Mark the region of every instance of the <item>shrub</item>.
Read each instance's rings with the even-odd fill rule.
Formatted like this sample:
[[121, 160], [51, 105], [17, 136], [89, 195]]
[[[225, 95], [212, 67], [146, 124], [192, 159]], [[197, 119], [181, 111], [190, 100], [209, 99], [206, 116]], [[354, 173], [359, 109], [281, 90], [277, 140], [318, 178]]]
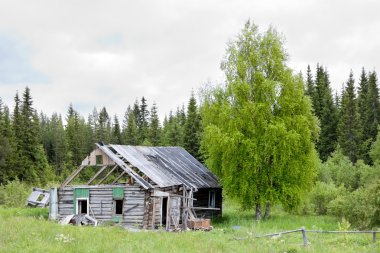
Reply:
[[340, 196], [331, 202], [328, 207], [328, 213], [340, 217], [344, 217], [354, 226], [359, 229], [368, 229], [380, 226], [380, 181], [379, 181], [365, 188], [360, 188], [344, 196]]
[[31, 191], [31, 187], [17, 179], [13, 181], [9, 181], [6, 185], [0, 185], [0, 205], [3, 205], [7, 207], [21, 207], [25, 205], [26, 201], [27, 198]]
[[339, 196], [346, 195], [347, 191], [343, 186], [337, 187], [332, 183], [317, 182], [310, 193], [310, 200], [311, 204], [314, 208], [315, 213], [321, 215], [327, 214], [328, 206], [332, 200], [336, 199]]

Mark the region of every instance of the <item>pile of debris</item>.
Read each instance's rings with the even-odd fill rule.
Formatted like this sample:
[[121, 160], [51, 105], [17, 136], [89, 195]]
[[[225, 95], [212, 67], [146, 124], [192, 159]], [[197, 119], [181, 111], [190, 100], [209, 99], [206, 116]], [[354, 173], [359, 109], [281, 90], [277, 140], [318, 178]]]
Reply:
[[187, 223], [188, 228], [194, 230], [210, 231], [214, 228], [210, 225], [210, 219], [198, 218], [191, 218], [193, 219], [189, 219]]
[[65, 225], [69, 224], [81, 226], [84, 225], [91, 225], [96, 226], [98, 225], [98, 221], [90, 216], [86, 214], [79, 214], [75, 215], [73, 214], [65, 217], [60, 223], [61, 225]]

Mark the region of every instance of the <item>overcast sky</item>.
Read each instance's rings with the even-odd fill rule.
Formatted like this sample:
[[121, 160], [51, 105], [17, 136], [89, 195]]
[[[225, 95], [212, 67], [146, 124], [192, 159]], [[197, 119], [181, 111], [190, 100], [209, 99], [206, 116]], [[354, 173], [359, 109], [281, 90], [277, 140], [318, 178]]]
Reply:
[[186, 104], [192, 90], [196, 91], [207, 82], [220, 83], [224, 77], [219, 67], [225, 52], [227, 42], [234, 39], [249, 18], [264, 31], [271, 24], [286, 37], [286, 47], [290, 57], [289, 64], [296, 72], [305, 71], [309, 63], [315, 71], [316, 62], [325, 65], [329, 72], [333, 88], [340, 90], [352, 68], [357, 81], [363, 65], [368, 70], [380, 70], [380, 1], [373, 0], [349, 1], [280, 1], [257, 0], [211, 1], [130, 1], [126, 0], [114, 1], [81, 0], [49, 1], [36, 0], [32, 1], [0, 0], [0, 98], [13, 109], [13, 100], [16, 90], [23, 91], [26, 85], [30, 86], [36, 109], [50, 115], [54, 111], [65, 115], [70, 102], [85, 118], [95, 105], [98, 109], [105, 105], [110, 114], [122, 116], [127, 106], [143, 96], [147, 98], [149, 106], [156, 101], [161, 116], [180, 105]]

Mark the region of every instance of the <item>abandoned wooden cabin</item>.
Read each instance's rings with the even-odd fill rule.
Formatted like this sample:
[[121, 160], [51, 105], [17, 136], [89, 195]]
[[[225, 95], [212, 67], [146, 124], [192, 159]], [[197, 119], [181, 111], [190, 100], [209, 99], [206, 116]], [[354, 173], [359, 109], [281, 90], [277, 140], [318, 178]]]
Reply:
[[[162, 226], [168, 230], [174, 228], [178, 229], [181, 225], [186, 228], [187, 221], [195, 217], [202, 218], [211, 218], [222, 214], [222, 190], [215, 175], [181, 147], [151, 147], [141, 146], [109, 145], [96, 144], [97, 146], [75, 171], [66, 179], [58, 189], [52, 189], [51, 194], [50, 218], [61, 220], [72, 214], [87, 214], [99, 221], [112, 221], [121, 223], [125, 225], [135, 225], [148, 229], [152, 229]], [[85, 185], [70, 185], [81, 174], [90, 175]]]

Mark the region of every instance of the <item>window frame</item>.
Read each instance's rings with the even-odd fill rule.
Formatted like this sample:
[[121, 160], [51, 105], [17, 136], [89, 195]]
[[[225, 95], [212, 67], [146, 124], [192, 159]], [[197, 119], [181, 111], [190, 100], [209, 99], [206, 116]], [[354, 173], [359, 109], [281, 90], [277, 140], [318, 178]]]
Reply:
[[216, 206], [216, 191], [214, 190], [210, 190], [209, 192], [208, 207], [211, 208], [215, 208]]
[[81, 197], [80, 198], [76, 198], [76, 207], [75, 214], [78, 215], [79, 215], [79, 201], [81, 201], [86, 200], [87, 202], [86, 214], [89, 215], [89, 198], [85, 198]]

